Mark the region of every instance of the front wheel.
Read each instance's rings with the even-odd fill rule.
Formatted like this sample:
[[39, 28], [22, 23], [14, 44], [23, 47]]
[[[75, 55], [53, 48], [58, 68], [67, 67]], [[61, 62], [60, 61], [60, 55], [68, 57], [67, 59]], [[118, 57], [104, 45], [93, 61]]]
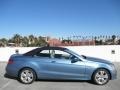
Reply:
[[24, 83], [25, 84], [31, 84], [36, 78], [35, 72], [31, 69], [29, 68], [25, 68], [21, 70], [19, 74], [19, 78], [20, 82]]
[[108, 82], [110, 79], [110, 73], [105, 69], [98, 69], [98, 71], [97, 69], [93, 75], [93, 80], [96, 84], [100, 85], [104, 85], [104, 84], [108, 83]]

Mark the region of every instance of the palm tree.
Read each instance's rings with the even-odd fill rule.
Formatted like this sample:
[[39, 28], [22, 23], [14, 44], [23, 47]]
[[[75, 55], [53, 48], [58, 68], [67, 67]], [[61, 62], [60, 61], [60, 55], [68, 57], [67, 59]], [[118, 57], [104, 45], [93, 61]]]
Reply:
[[20, 34], [15, 34], [12, 39], [12, 40], [15, 44], [16, 46], [20, 46], [20, 45], [22, 41], [22, 36], [18, 35]]
[[105, 38], [104, 34], [103, 37], [102, 35], [103, 39]]
[[116, 36], [117, 40], [119, 39], [119, 35]]
[[97, 37], [98, 41], [100, 38], [98, 35]]
[[108, 37], [107, 34], [105, 38], [107, 41]]
[[29, 41], [28, 37], [24, 36], [22, 40], [22, 43], [24, 47], [27, 47], [29, 43]]
[[73, 41], [74, 41], [76, 36], [73, 36]]
[[71, 36], [69, 38], [71, 41]]
[[97, 36], [95, 36], [94, 38], [95, 42], [97, 40]]
[[29, 35], [29, 43], [30, 45], [34, 43], [34, 36], [33, 35]]
[[112, 41], [114, 45], [115, 43], [116, 35], [112, 35]]
[[102, 35], [100, 35], [100, 40], [102, 37]]
[[8, 40], [5, 38], [1, 38], [3, 39], [0, 39], [1, 46], [6, 46], [8, 44]]
[[37, 43], [38, 45], [39, 39], [36, 37], [34, 37], [34, 41], [33, 45], [36, 46], [38, 46]]
[[64, 40], [63, 36], [62, 38], [62, 42]]
[[92, 40], [94, 40], [94, 36], [91, 36]]
[[108, 39], [111, 39], [111, 36], [108, 36]]
[[47, 42], [40, 36], [39, 35], [37, 42], [37, 46], [43, 46], [47, 45]]
[[81, 36], [78, 37], [81, 39]]

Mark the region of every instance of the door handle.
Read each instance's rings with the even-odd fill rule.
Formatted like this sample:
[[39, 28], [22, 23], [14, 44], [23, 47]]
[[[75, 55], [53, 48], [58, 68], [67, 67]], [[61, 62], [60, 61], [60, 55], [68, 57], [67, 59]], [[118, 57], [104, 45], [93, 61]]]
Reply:
[[51, 61], [51, 63], [55, 63], [57, 61]]

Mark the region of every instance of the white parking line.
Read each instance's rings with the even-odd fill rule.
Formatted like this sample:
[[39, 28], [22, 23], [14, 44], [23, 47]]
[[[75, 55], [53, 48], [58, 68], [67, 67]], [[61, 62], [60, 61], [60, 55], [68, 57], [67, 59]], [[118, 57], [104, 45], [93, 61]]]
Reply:
[[7, 87], [12, 81], [10, 81], [8, 82], [0, 88], [1, 90]]

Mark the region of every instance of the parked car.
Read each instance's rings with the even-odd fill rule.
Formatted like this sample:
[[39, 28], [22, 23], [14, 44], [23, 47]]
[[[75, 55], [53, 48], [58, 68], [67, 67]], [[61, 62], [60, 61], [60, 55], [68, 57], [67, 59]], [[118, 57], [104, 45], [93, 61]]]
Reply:
[[99, 85], [103, 85], [107, 83], [108, 83], [109, 80], [116, 79], [117, 74], [116, 71], [114, 64], [113, 64], [110, 62], [102, 59], [90, 57], [82, 55], [79, 55], [72, 51], [66, 48], [62, 47], [40, 47], [42, 48], [37, 48], [28, 52], [24, 54], [16, 54], [11, 56], [8, 62], [6, 69], [6, 73], [7, 75], [15, 77], [19, 79], [20, 81], [21, 82], [25, 84], [29, 84], [36, 80], [37, 79], [49, 79], [66, 80], [91, 80], [95, 83]]

